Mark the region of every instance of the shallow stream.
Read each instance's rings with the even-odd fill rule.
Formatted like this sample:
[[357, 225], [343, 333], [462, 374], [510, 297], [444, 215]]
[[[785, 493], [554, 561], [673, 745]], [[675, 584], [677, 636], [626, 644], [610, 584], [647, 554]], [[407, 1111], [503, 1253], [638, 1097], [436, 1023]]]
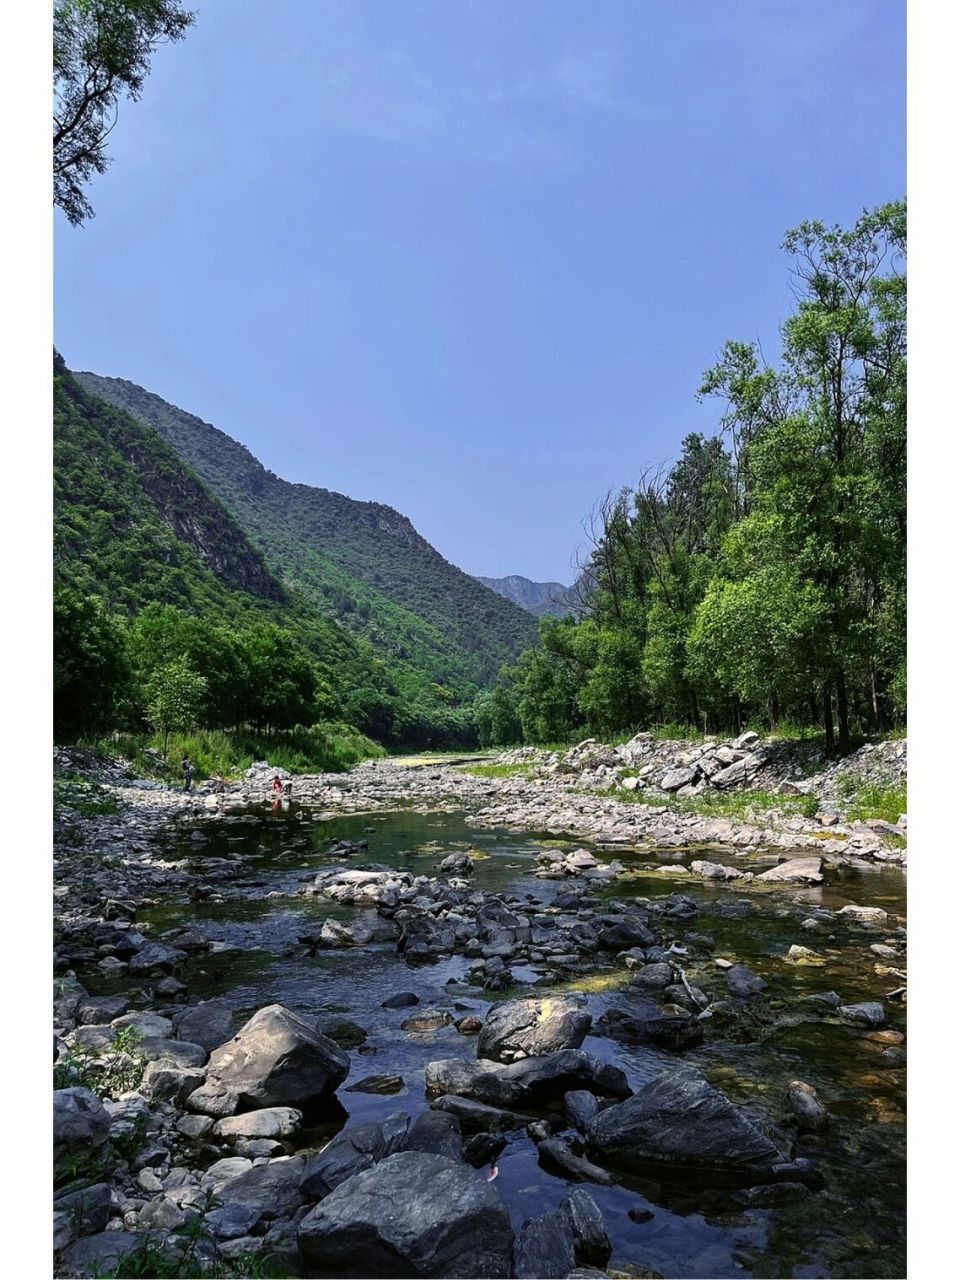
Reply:
[[[799, 927], [804, 915], [819, 907], [880, 906], [905, 923], [905, 878], [898, 869], [834, 872], [822, 886], [771, 891], [664, 874], [655, 867], [688, 862], [698, 854], [668, 850], [661, 856], [599, 853], [607, 861], [614, 855], [639, 874], [599, 892], [620, 898], [682, 892], [698, 901], [699, 917], [677, 927], [676, 941], [683, 946], [685, 934], [707, 935], [716, 943], [712, 955], [746, 962], [770, 983], [762, 1003], [777, 1016], [746, 1043], [726, 1040], [707, 1023], [705, 1045], [683, 1055], [733, 1100], [748, 1107], [776, 1140], [788, 1147], [793, 1134], [783, 1096], [787, 1082], [798, 1077], [815, 1087], [832, 1116], [830, 1129], [797, 1151], [816, 1160], [826, 1179], [824, 1191], [778, 1207], [744, 1209], [727, 1192], [698, 1190], [649, 1181], [588, 1189], [601, 1208], [614, 1246], [613, 1265], [638, 1276], [651, 1272], [667, 1277], [898, 1276], [905, 1271], [905, 1071], [880, 1057], [890, 1041], [812, 1013], [798, 998], [816, 991], [835, 990], [845, 1003], [883, 998], [900, 981], [876, 972], [877, 958], [868, 948], [893, 933], [897, 919], [879, 929], [827, 920], [812, 934]], [[166, 903], [139, 913], [154, 935], [192, 923], [225, 943], [224, 950], [192, 957], [177, 970], [193, 1001], [223, 996], [242, 1020], [274, 1001], [309, 1016], [341, 1011], [368, 1030], [366, 1045], [351, 1052], [351, 1075], [337, 1095], [345, 1110], [314, 1119], [289, 1149], [316, 1145], [348, 1120], [380, 1119], [400, 1108], [414, 1116], [426, 1107], [422, 1071], [429, 1060], [475, 1054], [476, 1042], [451, 1026], [418, 1035], [399, 1030], [410, 1009], [382, 1009], [381, 1001], [399, 991], [415, 991], [423, 1007], [459, 1003], [482, 1016], [492, 996], [468, 985], [468, 958], [456, 955], [432, 964], [408, 964], [392, 945], [310, 954], [297, 940], [331, 916], [345, 918], [355, 912], [320, 898], [291, 896], [312, 872], [344, 861], [325, 852], [335, 840], [369, 840], [369, 851], [352, 862], [386, 864], [433, 876], [440, 858], [457, 848], [479, 849], [490, 856], [476, 862], [475, 885], [488, 891], [530, 894], [547, 904], [562, 885], [534, 877], [534, 854], [550, 842], [525, 834], [473, 828], [461, 814], [400, 812], [319, 821], [311, 811], [294, 806], [234, 813], [222, 821], [172, 831], [166, 856], [192, 859], [233, 858], [235, 873], [225, 884], [235, 900]], [[539, 1167], [534, 1143], [520, 1129], [498, 1160], [498, 1185], [518, 1228], [524, 1219], [556, 1206], [570, 1185]], [[678, 1062], [676, 1055], [591, 1034], [583, 1048], [624, 1068], [633, 1087]], [[596, 1030], [605, 1009], [630, 1006], [626, 970], [606, 970], [552, 989], [586, 990]], [[405, 1090], [390, 1096], [348, 1092], [351, 1082], [380, 1072], [403, 1076]], [[783, 958], [793, 942], [813, 948], [828, 962], [822, 967], [794, 967]], [[905, 1030], [905, 1009], [887, 999], [888, 1028]], [[95, 983], [98, 992], [127, 989], [123, 978]], [[532, 968], [514, 971], [521, 982], [538, 978]], [[723, 988], [719, 970], [712, 989]]]

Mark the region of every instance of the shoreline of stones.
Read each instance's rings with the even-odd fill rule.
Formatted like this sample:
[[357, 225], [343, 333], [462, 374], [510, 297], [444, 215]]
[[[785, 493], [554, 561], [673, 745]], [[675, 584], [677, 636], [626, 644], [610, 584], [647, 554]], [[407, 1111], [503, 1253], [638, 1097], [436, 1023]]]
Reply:
[[[138, 1088], [104, 1100], [75, 1084], [55, 1093], [56, 1160], [138, 1142], [129, 1159], [116, 1159], [110, 1176], [85, 1187], [66, 1182], [57, 1192], [54, 1226], [60, 1274], [79, 1275], [111, 1264], [142, 1242], [144, 1230], [163, 1243], [217, 1195], [220, 1207], [205, 1213], [207, 1262], [268, 1254], [294, 1272], [306, 1262], [313, 1274], [357, 1275], [355, 1240], [364, 1240], [365, 1267], [400, 1256], [423, 1275], [600, 1275], [610, 1247], [597, 1203], [582, 1189], [514, 1235], [502, 1198], [473, 1169], [494, 1160], [507, 1132], [526, 1127], [543, 1165], [577, 1181], [608, 1183], [629, 1152], [644, 1151], [643, 1167], [658, 1166], [657, 1118], [669, 1117], [671, 1161], [686, 1115], [715, 1114], [724, 1141], [704, 1153], [690, 1125], [686, 1158], [693, 1175], [739, 1181], [746, 1203], [762, 1204], [773, 1195], [808, 1195], [819, 1179], [809, 1162], [778, 1150], [750, 1120], [692, 1070], [671, 1071], [632, 1095], [622, 1074], [579, 1049], [592, 1021], [575, 997], [528, 998], [495, 1005], [485, 1019], [461, 1018], [458, 1031], [479, 1035], [477, 1060], [447, 1059], [427, 1066], [429, 1110], [415, 1120], [398, 1112], [380, 1125], [350, 1125], [314, 1157], [285, 1153], [306, 1112], [344, 1083], [350, 1061], [329, 1020], [314, 1026], [280, 1005], [263, 1008], [235, 1035], [231, 1010], [221, 1002], [186, 1005], [176, 966], [191, 953], [218, 950], [219, 944], [188, 928], [155, 941], [135, 927], [139, 906], [191, 889], [191, 872], [163, 858], [162, 838], [172, 821], [202, 825], [230, 816], [229, 809], [270, 798], [256, 778], [217, 796], [111, 785], [123, 804], [116, 816], [62, 813], [55, 851], [55, 1053], [67, 1059], [78, 1050], [126, 1065], [112, 1045], [124, 1028], [136, 1030], [148, 1065]], [[754, 1000], [766, 984], [740, 964], [723, 971], [729, 999], [713, 1000], [688, 982], [678, 960], [686, 950], [662, 935], [696, 918], [696, 903], [678, 893], [637, 904], [592, 901], [589, 888], [621, 874], [585, 850], [542, 852], [538, 874], [546, 879], [571, 878], [550, 904], [471, 889], [469, 855], [452, 854], [433, 878], [379, 867], [325, 867], [306, 890], [367, 910], [348, 924], [330, 920], [303, 945], [341, 947], [393, 940], [410, 961], [460, 951], [472, 960], [474, 982], [495, 992], [510, 985], [510, 963], [533, 964], [547, 982], [617, 964], [632, 970], [633, 1015], [613, 1020], [605, 1033], [682, 1052], [702, 1042], [705, 1016], [724, 1016], [723, 1004]], [[394, 808], [415, 790], [424, 811], [461, 809], [497, 794], [503, 802], [470, 815], [480, 825], [502, 825], [501, 809], [517, 814], [516, 779], [483, 780], [446, 767], [416, 771], [362, 765], [352, 785], [341, 775], [297, 780], [298, 800], [323, 804], [318, 816]], [[131, 1010], [128, 997], [89, 997], [73, 972], [74, 963], [122, 973], [146, 984], [140, 994], [163, 1011]], [[793, 1081], [787, 1097], [800, 1134], [827, 1123], [821, 1103], [803, 1081]], [[836, 997], [823, 1003], [825, 1013], [866, 1028], [883, 1026], [880, 1004], [841, 1005]], [[420, 1232], [375, 1219], [383, 1195], [399, 1197]], [[607, 798], [576, 796], [559, 787], [588, 827]], [[693, 874], [747, 880], [752, 873], [703, 861]], [[235, 860], [207, 859], [206, 881], [235, 878]], [[820, 859], [797, 858], [769, 870], [807, 863], [804, 884], [820, 879]], [[419, 1030], [447, 1010], [423, 1010], [410, 1018]], [[752, 836], [733, 853], [753, 852]], [[327, 1076], [316, 1089], [319, 1064]]]

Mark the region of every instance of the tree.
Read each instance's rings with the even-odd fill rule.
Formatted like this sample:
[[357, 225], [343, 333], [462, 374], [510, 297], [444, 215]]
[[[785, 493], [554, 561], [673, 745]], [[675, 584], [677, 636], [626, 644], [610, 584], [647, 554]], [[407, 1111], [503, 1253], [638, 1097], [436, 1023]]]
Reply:
[[94, 174], [104, 173], [109, 163], [105, 143], [116, 122], [119, 100], [124, 96], [134, 100], [140, 97], [154, 51], [163, 44], [181, 40], [197, 15], [183, 10], [179, 0], [57, 0], [54, 11], [53, 61], [55, 104], [53, 124], [54, 200], [73, 225], [80, 225], [94, 214], [84, 189]]
[[122, 630], [98, 598], [84, 595], [62, 585], [54, 593], [54, 733], [61, 740], [87, 732], [94, 732], [113, 727], [119, 702], [128, 685], [129, 675]]
[[187, 732], [196, 727], [200, 714], [206, 689], [206, 680], [191, 669], [183, 659], [178, 659], [159, 668], [151, 677], [146, 690], [147, 706], [147, 717], [153, 728], [164, 735], [164, 753], [167, 749], [169, 734], [173, 732]]

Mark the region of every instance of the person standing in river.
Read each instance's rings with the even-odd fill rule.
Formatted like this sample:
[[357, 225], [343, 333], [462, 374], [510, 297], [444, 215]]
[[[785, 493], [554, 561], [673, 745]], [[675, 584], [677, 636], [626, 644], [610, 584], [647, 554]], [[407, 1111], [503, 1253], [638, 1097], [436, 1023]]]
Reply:
[[195, 766], [188, 756], [184, 756], [182, 763], [182, 768], [184, 779], [183, 792], [191, 791], [195, 772]]

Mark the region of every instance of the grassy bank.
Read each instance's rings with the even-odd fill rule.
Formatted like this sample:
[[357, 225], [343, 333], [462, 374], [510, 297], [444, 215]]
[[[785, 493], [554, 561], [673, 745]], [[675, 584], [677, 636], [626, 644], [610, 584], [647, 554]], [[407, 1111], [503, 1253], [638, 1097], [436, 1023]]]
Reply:
[[181, 779], [179, 762], [186, 754], [197, 764], [197, 781], [221, 773], [226, 779], [239, 778], [254, 761], [266, 759], [273, 765], [295, 773], [342, 772], [365, 759], [386, 757], [386, 750], [351, 726], [343, 724], [326, 724], [307, 729], [299, 729], [259, 735], [253, 733], [201, 730], [188, 734], [170, 734], [165, 753], [162, 735], [119, 734], [82, 745], [94, 746], [103, 753], [128, 759], [141, 775], [168, 781]]

